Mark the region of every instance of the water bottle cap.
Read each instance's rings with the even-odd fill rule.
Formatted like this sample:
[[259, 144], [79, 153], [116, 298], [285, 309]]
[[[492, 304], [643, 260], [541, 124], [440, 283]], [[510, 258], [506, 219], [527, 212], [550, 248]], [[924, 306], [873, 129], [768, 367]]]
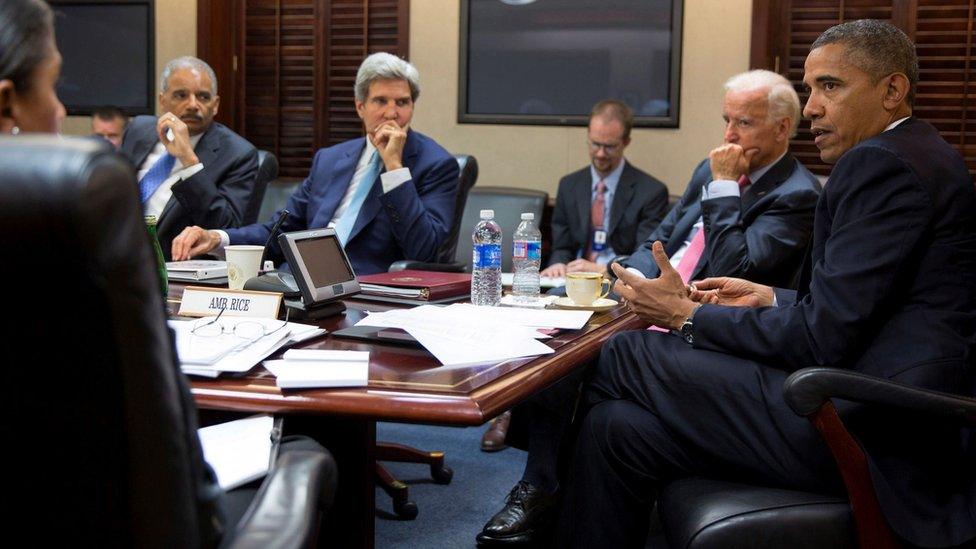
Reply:
[[534, 220], [534, 213], [526, 212], [521, 214], [521, 219], [524, 220]]
[[480, 210], [480, 219], [484, 220], [488, 219], [492, 219], [494, 216], [494, 211], [491, 209], [483, 209], [485, 210]]

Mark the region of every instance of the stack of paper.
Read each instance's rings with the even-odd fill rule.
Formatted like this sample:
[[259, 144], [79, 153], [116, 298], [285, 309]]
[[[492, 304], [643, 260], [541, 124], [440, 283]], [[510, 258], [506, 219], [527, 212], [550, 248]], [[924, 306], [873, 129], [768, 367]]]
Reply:
[[426, 306], [370, 314], [356, 325], [398, 328], [405, 330], [419, 342], [445, 366], [461, 366], [499, 362], [508, 359], [554, 353], [553, 349], [537, 340], [548, 337], [538, 332], [536, 328], [578, 329], [584, 326], [592, 313], [588, 311], [537, 310], [475, 306], [466, 304], [457, 304], [446, 307]]
[[229, 490], [263, 476], [268, 472], [273, 446], [271, 436], [274, 419], [270, 416], [263, 415], [223, 423], [198, 429], [198, 433], [204, 454], [205, 459], [215, 471], [219, 485], [225, 490]]
[[368, 385], [369, 352], [330, 350], [292, 350], [284, 353], [282, 360], [267, 360], [262, 363], [277, 378], [276, 385], [281, 388], [359, 387]]
[[[231, 317], [221, 317], [218, 322], [224, 332], [214, 337], [205, 337], [193, 333], [193, 328], [206, 320], [201, 319], [189, 321], [170, 320], [169, 324], [176, 334], [176, 347], [182, 370], [185, 374], [209, 377], [216, 377], [224, 372], [241, 373], [248, 371], [266, 357], [287, 345], [314, 337], [325, 332], [316, 326], [289, 322], [282, 327], [283, 321], [265, 318]], [[242, 338], [235, 334], [234, 329], [235, 324], [246, 322], [261, 324], [267, 334], [258, 338]]]

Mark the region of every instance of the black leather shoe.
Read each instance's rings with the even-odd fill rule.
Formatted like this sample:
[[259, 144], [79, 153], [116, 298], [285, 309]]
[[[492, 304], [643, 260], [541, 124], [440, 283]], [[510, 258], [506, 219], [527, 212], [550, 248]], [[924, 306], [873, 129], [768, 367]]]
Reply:
[[479, 547], [527, 545], [541, 539], [552, 518], [557, 499], [555, 494], [547, 494], [525, 481], [519, 481], [513, 488], [507, 497], [505, 506], [490, 519], [476, 538]]

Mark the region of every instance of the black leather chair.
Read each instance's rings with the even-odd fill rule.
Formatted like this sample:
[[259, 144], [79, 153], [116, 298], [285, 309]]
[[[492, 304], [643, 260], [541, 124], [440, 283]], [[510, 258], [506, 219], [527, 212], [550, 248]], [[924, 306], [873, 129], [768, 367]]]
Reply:
[[[976, 428], [976, 399], [935, 392], [845, 370], [826, 368], [808, 368], [793, 373], [784, 384], [786, 401], [796, 413], [809, 418], [826, 442], [836, 461], [847, 491], [847, 498], [752, 486], [698, 478], [689, 478], [674, 482], [665, 488], [658, 503], [661, 527], [670, 547], [684, 549], [727, 548], [862, 548], [881, 549], [907, 546], [892, 531], [883, 515], [871, 481], [866, 458], [859, 445], [846, 429], [830, 399], [835, 398], [928, 416], [934, 425], [946, 422]], [[973, 548], [975, 540], [963, 546]]]
[[390, 270], [401, 270], [405, 268], [457, 272], [471, 272], [472, 242], [469, 234], [480, 220], [480, 211], [484, 209], [494, 209], [495, 219], [502, 229], [507, 248], [503, 247], [502, 260], [502, 272], [512, 272], [511, 237], [521, 220], [521, 214], [527, 212], [534, 213], [537, 225], [541, 222], [544, 209], [548, 200], [548, 192], [512, 187], [483, 186], [471, 188], [457, 228], [458, 233], [457, 244], [452, 262], [429, 263], [409, 261], [394, 263]]
[[45, 545], [119, 547], [306, 547], [315, 537], [319, 511], [333, 493], [323, 488], [334, 481], [331, 459], [325, 452], [283, 452], [242, 521], [234, 526], [214, 523], [221, 495], [204, 461], [196, 431], [196, 408], [178, 364], [141, 209], [131, 166], [105, 145], [88, 140], [19, 136], [0, 138], [0, 251], [11, 262], [0, 273], [0, 282], [10, 293], [2, 334], [7, 391], [3, 399], [3, 432], [9, 468], [3, 491], [8, 502], [4, 523]]
[[258, 172], [254, 189], [249, 200], [242, 219], [242, 225], [246, 225], [254, 223], [260, 219], [259, 214], [262, 209], [262, 205], [269, 185], [277, 176], [279, 167], [275, 155], [270, 152], [258, 149]]

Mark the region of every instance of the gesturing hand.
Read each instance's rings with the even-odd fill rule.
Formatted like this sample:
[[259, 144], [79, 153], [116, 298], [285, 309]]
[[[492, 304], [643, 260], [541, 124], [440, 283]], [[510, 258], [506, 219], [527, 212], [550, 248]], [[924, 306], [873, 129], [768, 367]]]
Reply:
[[652, 254], [661, 272], [657, 279], [646, 279], [635, 275], [617, 263], [610, 265], [618, 279], [614, 286], [614, 291], [625, 300], [632, 311], [642, 318], [658, 326], [673, 329], [679, 328], [695, 309], [696, 305], [688, 296], [688, 289], [677, 272], [671, 265], [661, 243], [656, 241], [652, 247]]
[[402, 154], [407, 135], [407, 128], [400, 128], [394, 121], [388, 121], [375, 130], [372, 137], [372, 142], [377, 149], [387, 171], [391, 171], [402, 167]]
[[696, 302], [703, 303], [743, 307], [753, 307], [772, 306], [774, 295], [772, 287], [761, 285], [741, 279], [728, 277], [715, 277], [692, 283], [690, 298]]

